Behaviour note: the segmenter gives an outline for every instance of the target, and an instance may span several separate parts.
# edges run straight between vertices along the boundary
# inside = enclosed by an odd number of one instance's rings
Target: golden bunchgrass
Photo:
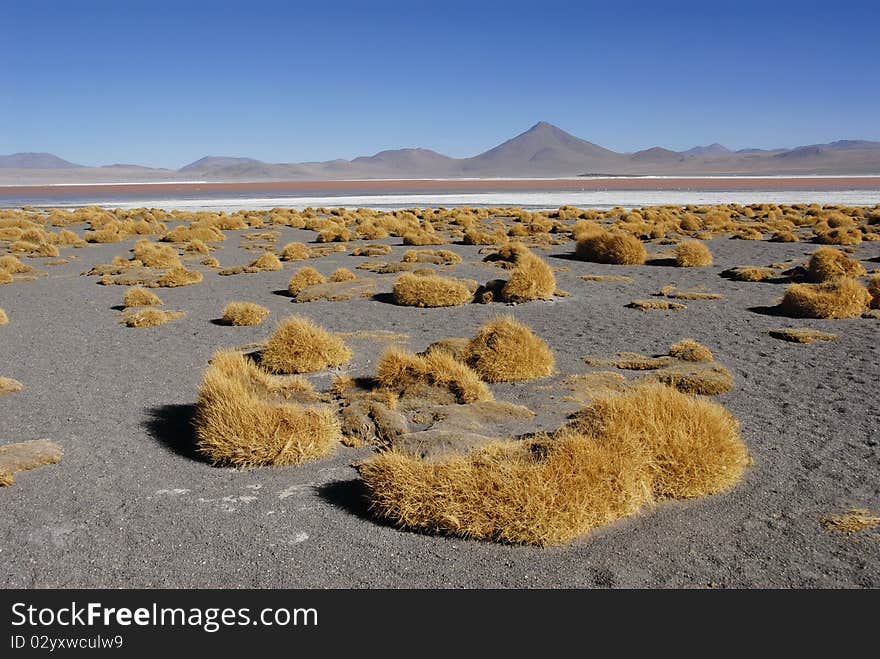
[[[635,512],[661,498],[703,496],[727,490],[738,481],[749,462],[747,451],[739,436],[738,422],[720,405],[679,393],[661,384],[644,385],[619,393],[603,392],[570,424],[551,436],[543,435],[531,440],[490,443],[467,454],[425,460],[394,450],[381,452],[356,465],[367,489],[373,513],[400,526],[423,531],[506,542],[545,545],[560,544]]]
[[[542,299],[550,299],[556,291],[556,281],[554,273],[548,264],[527,250],[526,253],[518,257],[509,278],[501,289],[501,297],[505,302],[519,303]]]
[[[880,274],[875,274],[868,280],[867,289],[871,297],[870,307],[873,309],[880,309]]]
[[[12,378],[4,377],[0,376],[0,395],[15,393],[24,389],[24,385],[20,382]]]
[[[604,230],[600,233],[583,235],[577,242],[575,254],[578,259],[600,263],[627,265],[640,265],[645,263],[647,256],[643,243],[637,237],[624,233],[612,233]]]
[[[546,343],[532,332],[527,326],[517,321],[511,316],[500,316],[483,324],[475,336],[468,344],[460,358],[476,371],[483,380],[489,382],[512,382],[529,380],[548,376],[553,372],[555,361],[554,355]]]
[[[280,256],[281,260],[286,261],[290,261],[305,260],[311,257],[310,249],[306,244],[299,242],[289,242],[283,246]]]
[[[222,319],[224,323],[233,326],[248,326],[259,325],[268,317],[270,310],[263,306],[255,303],[243,301],[232,301],[225,306],[222,313]]]
[[[159,296],[151,291],[140,286],[136,286],[128,289],[125,294],[123,300],[123,306],[126,308],[163,305],[163,303]]]
[[[358,279],[357,275],[347,268],[341,267],[333,272],[328,279],[331,282],[337,283],[342,282],[353,281]]]
[[[434,275],[419,275],[411,273],[404,273],[395,282],[392,293],[395,304],[404,306],[423,307],[443,307],[460,305],[469,302],[473,297],[473,290],[460,280]]]
[[[143,307],[131,312],[127,312],[123,315],[122,322],[129,327],[136,328],[143,328],[154,327],[162,325],[185,316],[185,312],[181,311],[169,311],[148,307]]]
[[[879,526],[880,526],[880,517],[868,509],[858,508],[854,508],[843,513],[826,515],[820,518],[822,525],[826,530],[840,532],[848,535]]]
[[[314,372],[341,365],[351,360],[352,352],[345,344],[342,339],[305,317],[292,316],[282,321],[268,340],[261,354],[261,365],[270,372],[295,374]]]
[[[670,347],[669,354],[674,357],[683,361],[700,362],[708,362],[713,361],[713,355],[710,349],[691,338],[687,338],[677,342]]]
[[[494,398],[488,388],[475,371],[446,352],[441,350],[433,351],[420,355],[395,348],[391,348],[382,355],[377,367],[376,382],[380,387],[397,393],[401,396],[414,396],[433,399],[440,398],[432,389],[438,389],[447,392],[452,402],[463,403],[470,403]]]
[[[46,465],[58,463],[63,457],[63,450],[58,444],[47,439],[39,439],[27,441],[0,445],[0,487],[12,485],[18,472],[30,470]]]
[[[688,307],[684,304],[660,299],[634,299],[626,306],[644,311],[657,310],[683,310]]]
[[[329,455],[341,437],[339,421],[327,405],[305,405],[285,400],[283,385],[275,382],[242,354],[229,350],[216,353],[205,372],[196,404],[195,424],[198,451],[214,463],[242,468],[275,465],[279,466],[297,464]],[[293,385],[294,389],[300,389],[308,384],[297,378]]]
[[[866,311],[871,300],[871,293],[857,281],[849,278],[839,278],[817,284],[792,284],[786,289],[781,305],[782,311],[794,317],[833,319],[851,318],[859,316]]]
[[[835,340],[840,337],[836,334],[808,328],[783,328],[781,329],[772,329],[768,332],[770,336],[790,342],[801,343],[810,343],[816,341],[828,341]]]
[[[819,283],[842,277],[849,277],[854,278],[867,274],[864,268],[859,262],[836,249],[829,247],[819,247],[811,256],[807,264],[807,277],[813,282]]]
[[[9,319],[7,314],[4,309],[0,308],[0,325],[5,325],[9,323]]]
[[[291,295],[295,295],[310,286],[327,282],[326,277],[312,267],[303,267],[294,274],[290,279],[288,283],[288,291]]]
[[[756,266],[735,266],[722,271],[721,276],[737,281],[752,282],[764,281],[776,276],[776,272],[771,268]]]
[[[712,253],[705,244],[697,240],[689,240],[678,244],[676,248],[675,255],[676,265],[680,267],[699,267],[712,265],[713,261]]]

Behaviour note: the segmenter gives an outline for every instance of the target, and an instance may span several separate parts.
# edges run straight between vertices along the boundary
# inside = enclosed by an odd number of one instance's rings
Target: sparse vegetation
[[[511,316],[502,316],[489,321],[481,326],[475,337],[468,343],[461,356],[462,360],[475,370],[485,382],[512,382],[528,380],[548,376],[554,371],[555,359],[548,345],[525,325],[517,321]]]
[[[578,259],[600,263],[627,265],[643,265],[648,257],[643,244],[639,239],[629,234],[603,231],[592,235],[583,233],[577,243],[575,253]]]
[[[791,342],[800,343],[810,343],[816,341],[832,341],[838,338],[837,334],[830,333],[808,328],[785,328],[781,329],[775,329],[769,330],[769,336]]]
[[[0,445],[0,487],[9,486],[13,484],[17,473],[60,462],[63,456],[62,448],[56,443],[46,439],[38,439],[27,441]]]
[[[352,352],[340,337],[326,330],[306,317],[291,316],[280,323],[267,342],[261,354],[261,365],[271,373],[293,374],[314,372],[341,365],[351,360]]]
[[[135,286],[127,290],[123,299],[123,306],[126,308],[150,306],[157,306],[163,304],[162,300],[155,293],[140,286]]]
[[[185,312],[179,311],[169,311],[157,309],[150,307],[144,307],[131,312],[127,312],[123,315],[122,322],[129,327],[134,328],[141,328],[154,327],[162,325],[185,316]]]
[[[707,246],[698,240],[688,240],[677,245],[675,255],[676,265],[680,267],[700,267],[713,265],[713,258],[711,252]]]
[[[473,297],[474,290],[470,288],[460,280],[434,275],[419,275],[411,273],[405,273],[396,280],[392,292],[394,301],[397,305],[419,307],[441,307],[461,305],[470,301]]]
[[[792,284],[786,290],[780,307],[785,313],[797,317],[833,319],[857,317],[867,310],[871,295],[866,288],[854,279],[840,278],[817,284]]]
[[[222,319],[225,324],[233,326],[248,326],[259,325],[268,317],[270,310],[263,306],[255,303],[243,301],[234,301],[227,304],[223,310]]]

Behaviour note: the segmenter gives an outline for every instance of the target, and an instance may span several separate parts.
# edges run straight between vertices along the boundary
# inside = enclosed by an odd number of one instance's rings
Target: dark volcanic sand
[[[126,252],[132,242],[63,251],[78,258],[66,265],[46,267],[48,278],[0,286],[0,306],[8,312],[11,324],[0,328],[0,375],[19,379],[27,389],[0,398],[1,442],[47,437],[64,446],[63,462],[18,475],[15,484],[0,491],[0,584],[4,587],[431,587],[880,586],[880,534],[876,528],[850,537],[822,529],[819,516],[853,506],[877,509],[880,459],[880,346],[877,320],[799,321],[749,310],[772,305],[784,289],[783,284],[730,282],[717,276],[726,267],[804,258],[816,245],[717,239],[709,243],[717,263],[708,268],[606,266],[566,259],[571,243],[541,253],[553,266],[570,268],[556,276],[570,297],[512,307],[495,304],[424,310],[398,307],[378,299],[298,304],[279,294],[293,270],[308,264],[326,273],[367,260],[343,254],[287,265],[285,271],[224,277],[208,270],[203,283],[179,289],[156,289],[168,308],[188,311],[185,318],[155,329],[127,329],[111,307],[121,303],[124,287],[102,286],[78,273]],[[551,425],[573,409],[563,388],[540,389],[568,374],[588,371],[581,357],[627,350],[656,354],[684,336],[706,343],[735,376],[735,389],[717,399],[738,417],[755,463],[734,491],[710,498],[664,503],[564,546],[541,549],[431,536],[394,529],[366,517],[351,462],[369,454],[369,449],[340,448],[332,458],[298,467],[238,471],[213,467],[191,455],[191,434],[186,424],[205,363],[216,348],[263,340],[284,314],[302,313],[337,331],[377,329],[409,333],[409,348],[419,350],[439,338],[471,335],[481,321],[509,311],[547,340],[555,351],[561,376],[534,384],[493,386],[497,399],[524,403],[541,412],[540,422]],[[642,312],[624,306],[672,282],[686,288],[701,284],[726,296],[721,301],[688,301],[685,312]],[[273,314],[264,326],[235,328],[211,324],[230,299],[251,300],[268,306]],[[811,327],[841,334],[837,341],[798,345],[771,338],[766,330],[779,327]],[[484,281],[504,273],[477,262],[477,246],[446,246],[465,256],[454,274]],[[354,340],[353,374],[369,374],[387,343]],[[231,232],[216,254],[224,266],[250,261],[257,253],[238,249],[238,232]],[[632,275],[634,284],[585,282],[576,277],[589,272]],[[857,253],[870,271],[877,267],[880,244],[864,243]],[[279,243],[315,238],[311,232],[282,228]]]

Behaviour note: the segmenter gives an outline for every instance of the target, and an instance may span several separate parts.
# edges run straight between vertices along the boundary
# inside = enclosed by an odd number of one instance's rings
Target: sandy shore
[[[194,286],[158,290],[167,309],[186,310],[186,317],[155,329],[130,329],[120,325],[117,310],[125,290],[79,274],[128,251],[133,241],[64,251],[76,259],[65,265],[42,267],[49,276],[0,287],[0,302],[11,322],[0,330],[0,374],[23,382],[25,390],[0,398],[3,442],[48,437],[63,445],[63,462],[20,475],[13,486],[0,490],[0,587],[571,587],[741,586],[800,587],[880,586],[880,547],[875,529],[854,538],[822,529],[820,516],[853,506],[876,507],[880,364],[877,320],[799,321],[767,314],[784,287],[779,284],[734,282],[718,276],[727,267],[805,258],[816,246],[718,238],[707,243],[716,257],[714,266],[684,270],[660,265],[612,266],[570,260],[571,244],[555,246],[539,254],[557,269],[558,284],[571,296],[515,306],[473,304],[445,309],[417,309],[389,305],[386,294],[351,301],[296,304],[280,293],[294,269],[310,264],[326,274],[367,260],[344,253],[291,265],[281,271],[225,277],[203,267],[205,281]],[[496,398],[526,405],[539,412],[534,425],[552,427],[577,406],[564,401],[564,390],[552,391],[566,375],[586,371],[583,356],[630,351],[659,355],[680,338],[692,337],[708,346],[735,377],[735,389],[717,398],[738,417],[754,463],[740,484],[724,495],[664,503],[565,546],[543,549],[439,537],[398,530],[374,521],[365,510],[352,464],[371,450],[340,447],[331,458],[297,467],[239,471],[214,467],[193,455],[190,421],[202,371],[214,349],[264,340],[278,320],[292,313],[304,314],[335,331],[383,330],[406,333],[405,346],[416,351],[441,338],[471,335],[482,321],[509,311],[547,340],[556,354],[560,375],[534,383],[493,386]],[[683,312],[645,312],[625,307],[670,283],[722,293],[724,300],[691,301]],[[212,323],[230,299],[252,300],[270,308],[272,315],[264,326],[233,328]],[[800,346],[769,337],[768,329],[805,326],[841,334],[839,340]],[[353,338],[352,375],[371,374],[387,341]],[[444,244],[464,257],[454,275],[486,281],[499,270],[481,262],[476,246]],[[255,253],[239,248],[239,232],[230,232],[215,254],[224,266],[249,262]],[[863,243],[854,254],[870,270],[877,268],[878,243]],[[628,274],[635,283],[585,282],[580,274]],[[282,227],[279,243],[314,240],[313,232]],[[389,237],[394,253],[385,260],[399,260],[406,247]],[[390,291],[392,277],[380,280],[378,292]],[[330,381],[327,375],[311,378],[320,386]]]

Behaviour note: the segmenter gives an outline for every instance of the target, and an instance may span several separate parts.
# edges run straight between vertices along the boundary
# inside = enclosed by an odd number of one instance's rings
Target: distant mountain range
[[[732,151],[717,143],[677,152],[658,146],[632,153],[619,153],[576,137],[546,122],[539,122],[524,132],[489,150],[469,158],[452,158],[428,149],[410,148],[383,151],[374,155],[320,162],[288,163],[267,163],[252,158],[207,156],[176,170],[152,168],[122,164],[86,168],[47,153],[20,153],[0,157],[0,183],[5,184],[187,180],[231,181],[453,178],[508,177],[573,177],[587,175],[676,175],[689,176],[712,175],[837,175],[880,174],[880,141],[846,140],[786,149],[747,149]]]

